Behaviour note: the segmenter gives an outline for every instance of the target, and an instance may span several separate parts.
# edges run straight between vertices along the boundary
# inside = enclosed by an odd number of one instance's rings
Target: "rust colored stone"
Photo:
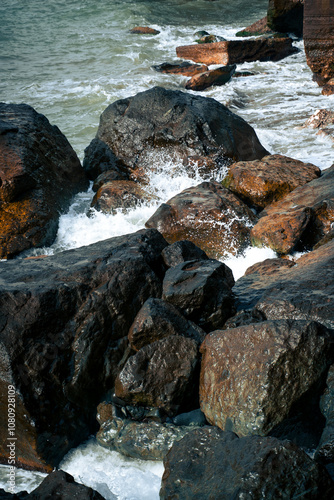
[[[304,41],[307,63],[311,69],[318,84],[323,85],[334,76],[334,4],[331,0],[305,0],[304,17]]]
[[[177,56],[184,59],[189,59],[199,63],[203,63],[208,65],[215,64],[220,64],[225,65],[256,61],[278,61],[296,52],[296,48],[292,46],[292,39],[288,38],[261,38],[245,40],[235,40],[212,43],[183,46],[176,47]]]
[[[137,183],[133,181],[119,180],[115,180],[102,185],[98,190],[93,199],[91,206],[93,208],[104,213],[114,213],[119,207],[123,210],[134,208],[145,200],[147,201],[153,198]]]
[[[288,193],[301,186],[319,177],[321,173],[320,169],[313,164],[307,163],[277,154],[265,156],[260,160],[245,162],[239,162],[232,165],[227,176],[223,181],[223,185],[238,195],[247,203],[258,208],[263,208],[270,203],[277,201],[285,197]]]
[[[145,34],[156,35],[160,33],[160,31],[152,28],[150,27],[135,27],[130,30],[130,33],[135,34]]]
[[[273,34],[274,32],[269,27],[267,23],[267,16],[265,16],[265,17],[257,21],[251,25],[240,31],[236,33],[236,36],[244,37],[253,36],[258,36],[266,34]]]
[[[286,254],[290,252],[298,245],[313,246],[327,234],[331,231],[334,220],[334,191],[333,187],[334,177],[334,165],[326,170],[320,178],[314,180],[309,183],[294,190],[281,200],[266,207],[261,214],[260,221],[251,229],[251,241],[256,246],[267,245],[280,254]]]
[[[208,70],[208,66],[203,64],[202,65],[194,64],[184,61],[185,62],[171,63],[165,63],[158,65],[152,66],[156,71],[167,74],[179,74],[191,77],[198,74],[202,73]]]
[[[230,66],[225,66],[204,72],[198,75],[193,76],[190,80],[186,83],[185,88],[190,90],[199,91],[203,90],[212,86],[220,86],[225,84],[230,81],[235,71],[237,65],[228,65]]]

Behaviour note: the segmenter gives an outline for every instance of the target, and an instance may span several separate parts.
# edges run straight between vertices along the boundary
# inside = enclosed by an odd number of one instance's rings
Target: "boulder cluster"
[[[328,500],[334,498],[334,483],[329,473],[334,461],[334,165],[323,172],[314,165],[265,151],[251,126],[214,99],[158,87],[112,103],[102,114],[96,136],[86,150],[83,167],[64,135],[28,105],[0,104],[0,436],[0,461],[7,464],[7,418],[8,386],[15,387],[16,430],[16,466],[51,473],[34,492],[14,495],[0,491],[0,498],[82,498],[101,499],[102,495],[74,482],[70,475],[56,469],[66,453],[93,434],[102,446],[134,458],[165,461],[160,495],[161,499],[303,498]],[[198,170],[206,180],[161,204],[141,231],[46,257],[12,259],[22,251],[51,243],[55,236],[60,212],[69,206],[72,196],[94,182],[91,210],[113,213],[155,199],[150,189],[150,176],[159,169],[158,155],[177,169],[180,164],[190,175]],[[236,283],[231,270],[220,259],[227,254],[240,254],[248,244],[271,247],[279,257],[255,264]],[[219,77],[235,72],[240,46],[202,34],[196,49],[183,47],[184,54],[215,54],[217,47],[227,69]],[[291,45],[287,37],[270,37],[247,44],[246,53],[258,58],[259,46],[274,55]],[[257,29],[283,29],[286,11],[274,10],[272,1],[269,20],[257,24]],[[170,73],[186,70],[196,76],[197,67],[189,63],[159,68]],[[291,255],[295,250],[309,251],[297,260]],[[291,0],[295,13],[300,12],[302,2]],[[209,76],[204,65],[198,74],[202,80]],[[142,28],[133,32],[155,35],[152,31]],[[300,26],[288,27],[298,35]]]

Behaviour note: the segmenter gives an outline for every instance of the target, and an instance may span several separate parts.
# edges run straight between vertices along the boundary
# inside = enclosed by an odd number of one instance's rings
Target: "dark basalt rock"
[[[75,482],[73,477],[69,474],[61,470],[53,472],[47,476],[39,486],[28,495],[29,500],[52,500],[50,499],[69,500],[77,499],[84,500],[104,500],[101,494],[91,488]]]
[[[268,26],[274,31],[282,33],[292,33],[299,37],[302,37],[303,31],[303,22],[304,0],[269,0],[267,19]]]
[[[198,365],[199,357],[197,344],[194,340],[184,337],[174,335],[145,346],[133,356],[129,358],[116,380],[115,385],[115,395],[131,405],[152,406],[162,409],[169,416],[173,416],[181,410],[186,411],[198,406]]]
[[[194,431],[175,443],[164,460],[165,470],[163,475],[160,500],[174,499],[185,500],[203,499],[212,500],[227,500],[244,498],[257,500],[261,498],[289,500],[293,498],[322,499],[330,500],[333,495],[333,483],[326,469],[315,462],[303,451],[288,441],[280,441],[274,438],[254,436],[238,439],[235,434],[210,427],[205,427]]]
[[[329,370],[326,382],[326,388],[321,398],[320,405],[321,411],[325,418],[326,422],[319,444],[316,451],[315,458],[318,461],[325,464],[334,463],[334,365],[332,365]]]
[[[129,174],[138,180],[138,171],[143,178],[146,171],[152,169],[152,151],[160,151],[167,159],[178,160],[196,155],[207,156],[218,154],[228,162],[232,160],[244,160],[260,158],[267,153],[260,143],[253,129],[241,118],[231,112],[224,106],[213,99],[191,95],[185,92],[169,90],[160,87],[156,87],[131,97],[114,102],[102,113],[96,138],[87,149],[84,164],[86,170],[101,171],[100,162],[105,170],[112,170],[119,167],[117,162],[125,165]]]
[[[334,336],[332,331],[315,322],[282,320],[260,322],[222,331],[218,330],[207,335],[201,347],[202,356],[200,387],[200,399],[201,409],[210,423],[224,430],[231,430],[242,436],[253,434],[267,435],[290,416],[292,408],[298,405],[305,411],[305,407],[300,402],[303,396],[309,393],[310,400],[320,396],[323,389],[327,371],[334,358]]]
[[[169,269],[166,273],[163,283],[163,299],[180,309],[184,316],[193,321],[206,331],[210,331],[223,325],[227,318],[234,315],[234,299],[231,290],[234,284],[234,280],[232,272],[225,264],[215,260],[195,261],[186,262]]]
[[[14,386],[16,397],[16,452],[17,464],[26,468],[49,470],[56,466],[69,449],[77,445],[96,429],[95,419],[96,407],[104,393],[113,387],[114,381],[122,366],[122,360],[127,344],[128,331],[137,313],[148,298],[161,296],[161,281],[164,271],[160,253],[167,244],[158,231],[144,230],[133,234],[107,240],[85,247],[36,260],[17,260],[0,263],[0,368],[1,402],[2,408],[7,408],[7,385]],[[8,450],[5,445],[8,431],[6,419],[0,426],[0,461],[7,463]]]
[[[189,240],[180,240],[165,248],[162,252],[162,256],[165,264],[168,267],[173,267],[178,264],[191,260],[208,260],[206,253]]]
[[[198,326],[190,321],[185,319],[179,311],[171,304],[160,299],[150,298],[145,303],[138,313],[129,331],[128,335],[130,346],[137,351],[146,345],[171,335],[176,335],[183,336],[194,339],[197,344],[201,344],[205,336],[205,332]]]
[[[56,126],[52,126],[44,115],[38,113],[31,107],[25,104],[10,104],[0,103],[0,258],[10,258],[22,251],[30,248],[51,244],[56,236],[58,225],[59,213],[67,209],[74,194],[87,189],[88,181],[75,152],[65,137]]]
[[[91,142],[89,146],[85,150],[85,157],[83,163],[83,167],[89,179],[94,180],[102,174],[108,172],[108,176],[113,175],[113,180],[128,180],[129,176],[128,170],[124,164],[103,141],[96,137]]]

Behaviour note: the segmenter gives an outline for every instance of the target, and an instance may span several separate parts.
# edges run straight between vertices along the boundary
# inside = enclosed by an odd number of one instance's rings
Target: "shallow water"
[[[0,7],[1,22],[0,27],[0,101],[30,104],[60,128],[67,137],[81,159],[86,148],[96,133],[100,115],[107,105],[118,99],[133,95],[157,85],[172,89],[182,89],[187,79],[183,76],[159,74],[152,69],[152,65],[176,59],[175,47],[195,42],[194,32],[203,29],[226,38],[233,38],[237,31],[265,15],[268,0],[212,0],[139,0],[51,0],[44,2],[37,0],[2,0]],[[254,76],[233,79],[228,85],[209,89],[198,94],[215,98],[245,119],[254,127],[263,145],[272,153],[280,153],[315,164],[324,170],[333,163],[333,142],[328,138],[316,135],[314,129],[302,128],[306,119],[319,108],[333,109],[334,97],[323,97],[319,88],[312,80],[310,71],[306,64],[302,42],[295,42],[300,52],[277,63],[247,63],[237,68],[254,72]],[[160,203],[186,188],[201,182],[201,176],[190,177],[180,168],[171,179],[168,161],[160,156],[156,156],[158,171],[151,176],[151,190],[158,200],[125,214],[105,215],[96,212],[88,218],[87,214],[93,194],[91,190],[76,197],[68,213],[61,217],[57,239],[53,246],[33,253],[50,253],[84,245],[103,239],[141,229]],[[93,440],[68,456],[62,466],[80,480],[98,489],[102,494],[126,500],[157,499],[162,469],[162,464],[145,464],[125,459],[98,446]],[[224,261],[232,268],[236,279],[241,276],[249,265],[275,255],[271,250],[248,248],[242,256],[229,258]],[[18,489],[33,489],[43,476],[20,471],[22,478],[17,483]],[[129,29],[139,25],[150,26],[161,31],[157,36],[129,35]],[[8,470],[2,467],[0,471],[0,486],[5,486]],[[140,490],[133,486],[140,482]]]

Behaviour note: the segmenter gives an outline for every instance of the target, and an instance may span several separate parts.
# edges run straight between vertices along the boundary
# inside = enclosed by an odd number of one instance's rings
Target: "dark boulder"
[[[239,439],[234,433],[220,431],[212,426],[193,431],[174,444],[164,460],[165,469],[162,480],[160,499],[190,500],[199,499],[215,500],[248,499],[257,500],[261,498],[291,500],[292,498],[319,499],[330,500],[333,496],[333,483],[324,467],[317,464],[303,451],[288,441],[280,441],[274,438],[254,436]]]
[[[185,62],[169,63],[161,63],[163,64],[153,66],[153,69],[159,72],[167,74],[179,74],[192,77],[193,76],[204,72],[208,70],[208,66],[204,65],[195,64],[184,61]]]
[[[330,328],[334,328],[334,241],[332,240],[317,249],[304,255],[298,259],[297,265],[290,268],[281,267],[276,273],[262,274],[260,270],[239,279],[232,290],[236,298],[236,306],[238,310],[255,308],[263,313],[267,319],[296,319],[315,320]]]
[[[76,499],[85,500],[104,500],[101,494],[91,488],[81,484],[77,483],[71,475],[61,470],[57,470],[48,475],[38,487],[28,495],[29,500],[49,500],[53,499],[66,500],[72,500]]]
[[[163,299],[177,307],[186,317],[200,326],[206,331],[210,331],[223,325],[226,320],[234,314],[234,299],[231,290],[234,284],[234,280],[232,272],[226,265],[216,260],[195,261],[186,262],[169,269],[166,273],[163,283]]]
[[[251,231],[251,238],[253,245],[258,246],[264,245],[270,247],[280,254],[286,254],[297,248],[303,249],[312,247],[330,231],[334,222],[334,165],[325,171],[321,177],[299,187],[280,200],[269,205],[261,212],[260,219]]]
[[[325,464],[334,463],[334,365],[332,365],[329,370],[326,382],[326,388],[321,398],[320,406],[322,413],[326,419],[326,423],[318,446],[316,451],[315,458],[318,461]]]
[[[282,33],[292,33],[299,37],[302,37],[303,31],[304,0],[269,0],[267,19],[268,26],[274,31]]]
[[[212,182],[204,182],[196,186],[186,189],[161,205],[146,223],[146,227],[158,229],[170,244],[185,239],[191,241],[207,253],[211,258],[219,258],[228,254],[237,254],[249,244],[250,228],[256,219],[252,211],[233,193],[213,180]]]
[[[264,157],[260,160],[236,163],[231,166],[227,175],[223,181],[223,185],[232,191],[249,205],[261,209],[273,202],[282,199],[289,193],[298,187],[303,185],[317,178],[321,175],[320,169],[313,164],[307,163],[277,154]]]
[[[116,157],[112,150],[102,141],[96,137],[91,142],[89,146],[85,150],[85,155],[83,163],[83,167],[89,179],[94,180],[102,174],[108,172],[108,176],[114,175],[111,180],[128,180],[129,176],[128,170],[122,161]]]
[[[277,38],[260,37],[258,38],[243,40],[233,40],[211,43],[184,46],[176,47],[177,56],[184,59],[189,59],[195,62],[210,65],[214,64],[229,65],[255,61],[278,61],[299,51],[292,44],[292,40],[287,37]]]
[[[160,151],[167,159],[178,160],[194,155],[207,156],[219,153],[227,162],[260,158],[268,153],[260,144],[253,129],[241,118],[231,112],[224,106],[213,99],[191,95],[185,92],[169,90],[159,87],[155,87],[131,97],[114,102],[102,113],[96,138],[86,150],[84,164],[85,170],[101,170],[98,164],[102,161],[104,170],[112,170],[118,167],[118,162],[126,166],[134,180],[145,177],[145,172],[153,168],[152,151]]]
[[[204,339],[205,333],[200,327],[188,320],[171,304],[160,299],[154,298],[150,298],[145,303],[138,313],[129,331],[128,335],[130,346],[137,351],[146,345],[169,336],[174,335],[184,336],[195,340],[199,345]]]
[[[110,239],[85,247],[36,260],[17,260],[0,263],[0,360],[1,408],[7,408],[7,385],[13,386],[16,399],[16,464],[26,468],[49,470],[56,466],[68,450],[77,445],[95,430],[95,419],[96,407],[104,393],[112,388],[126,348],[128,331],[137,313],[148,298],[161,296],[161,281],[164,271],[160,253],[167,243],[158,232],[144,230],[130,235]],[[7,450],[5,446],[8,431],[6,419],[0,426],[0,460],[7,462]]]
[[[173,267],[178,264],[191,260],[208,260],[206,253],[189,240],[180,240],[165,248],[162,252],[162,256],[165,264],[168,267]]]
[[[256,323],[227,330],[218,330],[207,335],[201,347],[202,357],[200,384],[200,400],[201,408],[208,421],[224,430],[235,431],[240,437],[252,434],[266,435],[273,431],[282,422],[289,417],[291,409],[299,403],[304,395],[311,391],[310,399],[320,395],[324,387],[324,378],[330,365],[333,361],[334,349],[334,337],[330,330],[315,322],[283,320]]]
[[[145,346],[133,356],[129,358],[116,380],[115,385],[115,395],[127,403],[133,405],[158,407],[168,415],[172,416],[183,410],[191,409],[198,406],[198,365],[199,357],[197,344],[194,340],[184,337],[174,335]]]
[[[10,258],[22,251],[30,248],[51,244],[57,234],[59,214],[68,208],[74,194],[87,189],[88,181],[75,152],[65,137],[56,126],[52,126],[44,115],[38,113],[31,107],[25,104],[10,104],[0,103],[0,258]]]

